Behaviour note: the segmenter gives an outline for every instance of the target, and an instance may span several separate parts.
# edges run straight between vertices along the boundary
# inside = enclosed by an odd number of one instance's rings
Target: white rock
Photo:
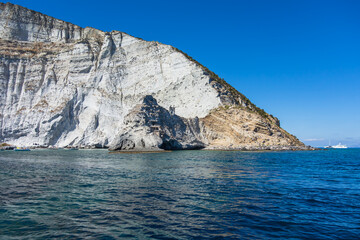
[[[106,147],[112,142],[115,146],[119,137],[131,133],[134,139],[140,139],[147,132],[142,127],[136,134],[123,120],[149,94],[157,100],[158,105],[166,109],[174,108],[177,116],[182,118],[190,130],[192,119],[202,118],[208,115],[211,110],[223,105],[238,104],[253,110],[254,106],[246,101],[237,93],[232,92],[231,87],[220,81],[209,71],[172,46],[142,40],[118,31],[107,33],[91,28],[83,28],[27,9],[10,3],[0,4],[0,141],[22,146],[40,145],[49,146],[89,146]],[[184,146],[195,139],[207,143],[199,131],[194,135],[182,133],[185,139],[175,138]],[[144,138],[147,145],[155,147],[162,141],[157,136],[150,135]]]

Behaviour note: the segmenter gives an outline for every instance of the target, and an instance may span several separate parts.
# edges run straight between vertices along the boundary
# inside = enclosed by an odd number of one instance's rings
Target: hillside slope
[[[83,28],[10,3],[0,4],[0,141],[22,146],[46,146],[111,147],[115,149],[175,149],[214,148],[218,149],[241,148],[304,148],[303,144],[293,136],[280,128],[278,119],[268,114],[254,105],[244,96],[215,74],[187,55],[174,47],[156,42],[148,42],[119,31],[105,32],[91,28]],[[155,113],[153,109],[158,109],[160,113]]]

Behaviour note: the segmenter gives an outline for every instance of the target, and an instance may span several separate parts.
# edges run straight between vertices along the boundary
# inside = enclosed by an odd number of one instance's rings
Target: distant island
[[[149,151],[191,149],[276,150],[289,150],[310,149],[295,137],[280,127],[280,121],[255,105],[247,98],[211,71],[183,52],[171,46],[143,40],[119,31],[105,32],[88,27],[83,28],[10,3],[0,3],[0,124],[1,128],[0,141],[4,146],[41,147],[109,148],[113,150]]]

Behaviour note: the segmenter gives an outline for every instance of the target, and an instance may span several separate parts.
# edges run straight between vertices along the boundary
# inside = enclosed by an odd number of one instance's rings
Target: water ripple
[[[339,151],[260,153],[197,151],[185,151],[160,154],[110,154],[102,150],[58,151],[0,152],[0,239],[46,239],[50,238],[69,239],[207,239],[269,239],[273,238],[290,239],[357,239],[360,233],[360,151],[355,149]]]

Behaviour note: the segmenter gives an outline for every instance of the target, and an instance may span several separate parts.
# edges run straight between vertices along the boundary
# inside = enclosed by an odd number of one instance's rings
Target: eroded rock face
[[[200,149],[205,147],[205,144],[201,141],[202,139],[198,118],[190,119],[182,118],[175,114],[173,107],[170,107],[170,111],[158,105],[157,101],[150,95],[144,97],[143,103],[138,105],[125,117],[124,124],[124,129],[123,133],[115,138],[111,148],[113,150],[145,150],[143,149],[154,150],[160,149],[169,150],[174,149],[178,150],[187,149]]]
[[[171,149],[186,149],[216,146],[226,148],[231,140],[231,135],[222,145],[211,137],[217,134],[221,135],[221,129],[210,125],[208,120],[213,110],[225,105],[242,107],[269,124],[275,123],[277,119],[261,111],[246,98],[210,71],[180,51],[171,46],[139,39],[122,32],[115,31],[107,33],[91,28],[84,28],[8,3],[0,3],[0,141],[22,146],[49,146],[106,147],[111,146],[122,149],[154,148]],[[298,141],[293,141],[285,131],[280,142],[276,140],[279,136],[274,134],[269,137],[271,143],[287,146],[294,145],[303,145]],[[158,135],[151,124],[154,119],[161,128]],[[258,134],[269,134],[260,126]],[[258,145],[258,138],[251,144]],[[175,110],[175,114],[169,112],[170,108]],[[235,141],[239,145],[243,142]]]

